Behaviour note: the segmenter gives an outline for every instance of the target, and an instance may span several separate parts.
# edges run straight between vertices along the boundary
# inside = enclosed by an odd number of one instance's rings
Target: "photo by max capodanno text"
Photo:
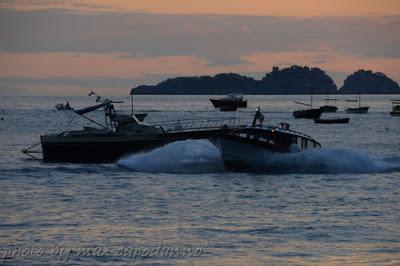
[[[150,247],[113,246],[97,246],[77,247],[56,245],[52,246],[44,246],[36,245],[26,246],[17,244],[4,247],[0,247],[0,262],[5,263],[17,259],[25,259],[42,258],[51,260],[55,260],[58,262],[65,263],[74,258],[83,257],[117,257],[130,259],[132,261],[142,258],[156,258],[154,259],[168,258],[175,259],[193,257],[199,257],[204,252],[204,248],[200,247],[178,246],[169,246],[160,243],[159,245]]]

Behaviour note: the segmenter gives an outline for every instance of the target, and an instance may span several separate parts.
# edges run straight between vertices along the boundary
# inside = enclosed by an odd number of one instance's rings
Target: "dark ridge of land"
[[[393,80],[388,77],[383,73],[379,72],[375,72],[375,73],[370,70],[358,70],[346,78],[343,85],[338,92],[341,94],[359,94],[357,93],[366,94],[396,94],[400,93],[400,88],[398,84]]]
[[[249,95],[278,95],[317,94],[358,93],[359,87],[363,85],[362,81],[357,83],[347,80],[352,76],[361,71],[371,73],[375,76],[378,75],[380,79],[373,78],[373,83],[376,89],[361,90],[361,93],[375,93],[379,94],[390,93],[400,93],[400,88],[397,92],[396,86],[399,88],[398,84],[381,73],[372,73],[372,71],[359,70],[347,78],[343,87],[339,91],[332,78],[319,68],[312,68],[305,66],[291,66],[291,67],[280,69],[276,66],[260,80],[245,76],[233,73],[223,73],[212,76],[199,76],[170,78],[155,85],[142,85],[132,89],[130,93],[138,94],[194,95],[222,95],[232,93],[241,93]],[[367,78],[364,84],[367,88],[371,88],[370,84],[371,78]]]

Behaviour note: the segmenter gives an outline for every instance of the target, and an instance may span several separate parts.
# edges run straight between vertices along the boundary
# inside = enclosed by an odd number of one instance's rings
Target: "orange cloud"
[[[117,53],[110,53],[106,54],[98,53],[74,53],[67,52],[63,53],[0,53],[0,77],[30,77],[34,78],[61,77],[87,78],[100,77],[130,78],[141,77],[148,75],[163,73],[174,75],[201,72],[208,61],[199,59],[193,56],[167,56],[151,58],[135,58],[125,54]]]
[[[6,8],[23,9],[27,10],[34,9],[59,8],[86,11],[126,11],[152,13],[185,14],[197,14],[201,13],[216,14],[257,15],[280,16],[298,16],[302,17],[317,16],[358,16],[381,15],[396,15],[400,14],[400,1],[396,0],[331,0],[245,0],[204,0],[200,1],[196,0],[148,0],[144,1],[126,0],[116,0],[112,1],[104,0],[88,0],[42,1],[38,3],[26,0],[14,0],[16,1],[0,3],[0,7]]]
[[[325,51],[315,52],[302,52],[254,53],[241,57],[244,63],[224,66],[211,66],[209,61],[191,56],[168,56],[147,58],[143,57],[138,58],[119,53],[80,53],[0,53],[0,77],[18,77],[41,78],[63,77],[78,78],[99,78],[103,77],[112,78],[142,78],[148,75],[161,75],[180,76],[214,74],[224,72],[248,73],[253,72],[269,72],[273,66],[305,65],[319,67],[329,72],[341,72],[350,73],[362,68],[383,72],[400,81],[400,58],[363,57],[334,50],[326,49]]]

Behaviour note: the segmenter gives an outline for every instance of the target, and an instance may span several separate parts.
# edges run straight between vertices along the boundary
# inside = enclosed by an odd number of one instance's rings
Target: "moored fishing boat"
[[[361,96],[360,91],[358,95],[358,100],[346,100],[346,102],[358,102],[358,107],[348,108],[346,110],[347,113],[358,114],[364,114],[368,112],[369,111],[369,107],[367,106],[361,106]]]
[[[400,116],[400,99],[396,100],[392,100],[392,112],[390,112],[391,116]]]
[[[243,95],[239,94],[227,94],[227,95],[221,98],[217,99],[209,99],[212,103],[215,108],[219,108],[222,111],[234,111],[238,109],[239,108],[246,108],[247,106],[247,100],[243,98]]]
[[[333,113],[338,111],[338,106],[337,108],[336,103],[337,99],[333,99],[328,96],[325,100],[326,104],[322,106],[320,106],[320,110],[321,109],[323,113]],[[335,105],[330,105],[330,102],[333,101],[335,102]]]
[[[338,108],[338,107],[331,105],[323,105],[325,106],[321,106],[320,109],[321,109],[323,113],[332,113],[337,112]]]
[[[347,113],[358,114],[364,114],[368,112],[369,111],[369,107],[357,107],[355,108],[347,108],[346,111]]]
[[[323,112],[323,110],[321,109],[306,109],[304,110],[298,110],[293,112],[293,116],[296,118],[311,119],[316,119],[320,118]]]
[[[300,102],[295,101],[294,103],[296,104],[306,106],[311,108],[309,109],[297,110],[293,112],[293,116],[296,118],[309,119],[315,119],[320,118],[323,112],[323,109],[320,108],[316,109],[313,108],[313,98],[311,94],[310,99],[310,104],[308,104]]]

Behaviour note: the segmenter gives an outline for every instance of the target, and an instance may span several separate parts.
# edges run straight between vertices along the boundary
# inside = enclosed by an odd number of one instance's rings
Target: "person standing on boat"
[[[261,107],[257,107],[255,116],[254,117],[252,124],[252,127],[259,126],[260,128],[264,120],[264,115],[261,113],[260,108]],[[258,126],[257,123],[257,119],[259,122]]]

